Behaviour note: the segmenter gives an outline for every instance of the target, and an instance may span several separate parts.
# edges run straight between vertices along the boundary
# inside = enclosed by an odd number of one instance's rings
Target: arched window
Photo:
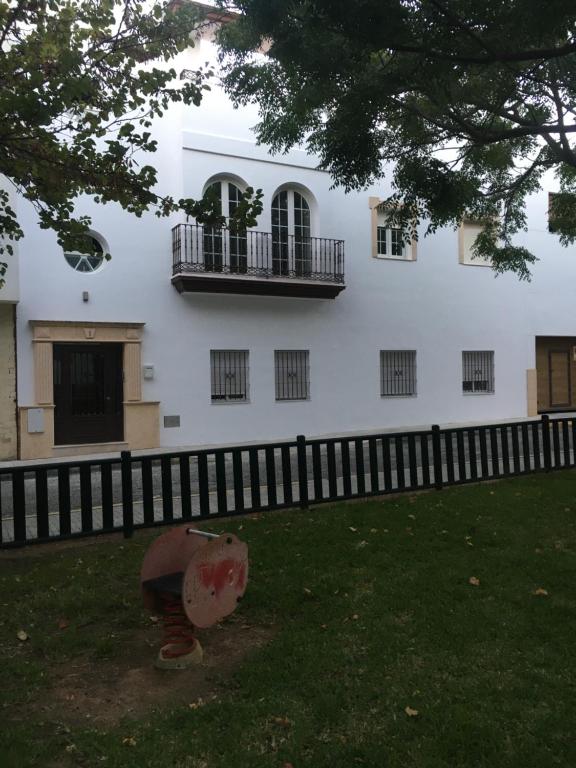
[[[102,265],[104,261],[104,249],[101,242],[94,235],[88,234],[83,239],[86,244],[85,250],[81,248],[75,251],[65,251],[64,256],[68,264],[76,271],[86,273],[96,272]]]
[[[273,273],[278,274],[288,274],[305,275],[311,273],[311,226],[310,207],[305,197],[298,190],[286,189],[277,193],[272,202],[272,239]]]
[[[204,247],[204,263],[206,271],[217,272],[226,271],[243,273],[247,272],[247,236],[245,230],[229,229],[223,229],[205,226],[203,235]],[[233,216],[236,209],[242,200],[243,194],[241,190],[235,183],[225,180],[218,180],[211,183],[205,190],[205,196],[210,195],[218,201],[217,211],[229,221]]]

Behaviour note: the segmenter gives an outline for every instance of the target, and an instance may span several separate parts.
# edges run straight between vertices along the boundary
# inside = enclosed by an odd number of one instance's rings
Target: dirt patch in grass
[[[84,658],[73,659],[51,670],[52,684],[47,691],[43,691],[34,708],[39,721],[55,721],[72,726],[84,725],[111,726],[124,717],[141,717],[157,707],[186,704],[193,705],[217,698],[232,674],[247,653],[268,643],[276,632],[272,626],[251,626],[234,618],[197,634],[205,653],[202,665],[185,670],[158,670],[152,665],[161,644],[162,630],[158,623],[134,636],[130,642],[123,642],[116,657],[99,660]]]

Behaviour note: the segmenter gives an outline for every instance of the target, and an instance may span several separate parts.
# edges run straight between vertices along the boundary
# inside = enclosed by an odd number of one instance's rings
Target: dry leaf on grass
[[[351,526],[350,525],[349,530],[352,532],[357,532],[357,528]]]
[[[68,628],[69,624],[68,620],[64,618],[60,618],[58,622],[58,628],[60,629],[64,629]]]
[[[480,584],[480,580],[476,577],[475,576],[471,576],[468,581],[469,584],[475,586],[479,586]]]
[[[548,591],[546,589],[542,588],[536,588],[538,589],[534,590],[533,595],[543,596],[547,596],[548,595]]]
[[[404,710],[407,716],[411,717],[415,717],[419,714],[418,710],[414,709],[409,706],[406,706]]]
[[[292,724],[290,720],[286,717],[273,717],[273,722],[277,725],[285,728],[289,728]]]
[[[134,746],[136,746],[137,742],[135,741],[137,740],[132,737],[127,737],[122,740],[122,744],[133,747]]]
[[[17,638],[21,641],[25,641],[29,639],[29,637],[27,633],[23,630],[19,630],[17,633]]]

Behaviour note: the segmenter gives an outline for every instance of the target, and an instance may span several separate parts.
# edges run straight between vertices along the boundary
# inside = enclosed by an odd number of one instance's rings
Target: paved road
[[[261,505],[270,504],[268,478],[276,477],[276,503],[299,502],[296,448],[292,447],[283,456],[279,448],[273,451],[274,467],[262,449],[258,451],[258,485]],[[390,439],[390,471],[385,473],[383,443],[377,439],[372,455],[377,483],[375,490],[392,490],[411,485],[409,440],[406,436],[399,444]],[[173,460],[163,478],[160,460],[153,460],[150,469],[154,520],[162,521],[165,498],[172,497],[174,519],[182,515],[182,492],[179,460]],[[464,477],[470,477],[474,466],[478,477],[482,476],[482,453],[478,433],[474,441],[460,443],[460,451],[455,435],[450,443],[442,442],[443,477],[448,479],[448,464],[454,465],[454,478],[459,480],[458,454],[463,462]],[[234,490],[234,468],[232,457],[228,452],[224,461],[225,486],[218,487],[215,455],[209,455],[207,462],[208,500],[210,513],[216,513],[225,500],[229,512],[237,508]],[[309,499],[318,499],[320,490],[324,497],[331,496],[329,482],[329,456],[324,443],[314,459],[312,447],[308,448]],[[364,466],[358,466],[355,443],[349,442],[350,468],[350,489],[352,494],[362,492],[362,481],[366,492],[372,491],[371,457],[368,439],[364,441],[358,455]],[[419,486],[433,479],[431,438],[417,435],[414,441],[412,453],[414,460],[412,471]],[[13,510],[11,477],[0,475],[0,512],[2,519],[2,537],[5,542],[13,539]],[[31,470],[25,476],[25,506],[27,536],[33,538],[37,536],[36,513],[36,481]],[[59,489],[57,468],[48,472],[48,505],[50,534],[57,535],[59,531]],[[136,459],[132,468],[132,480],[134,504],[134,519],[137,524],[144,520],[143,498],[144,490],[142,462]],[[81,493],[79,471],[72,469],[70,473],[70,500],[73,532],[81,530]],[[94,529],[102,528],[102,503],[100,464],[92,467],[91,484]],[[122,525],[122,500],[120,462],[112,465],[111,480],[114,525]],[[190,478],[190,500],[193,515],[200,515],[199,467],[197,457],[192,455],[189,462]],[[249,456],[248,451],[241,451],[241,469],[244,507],[249,508],[253,505]],[[332,460],[337,495],[345,495],[343,460],[341,444],[336,443]],[[493,463],[490,439],[488,439],[484,458],[492,475],[495,466],[501,474],[506,470],[502,454],[503,443],[498,443],[498,459]],[[538,447],[534,443],[533,434],[530,428],[526,450],[531,466],[540,452],[542,442],[540,430]],[[511,462],[516,450],[511,436],[508,432],[507,449]],[[519,468],[523,470],[525,458],[521,439],[518,449]],[[571,446],[566,446],[572,461]],[[565,450],[561,439],[560,450]]]

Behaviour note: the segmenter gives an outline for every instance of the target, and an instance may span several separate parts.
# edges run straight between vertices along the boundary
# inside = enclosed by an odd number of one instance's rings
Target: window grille
[[[276,400],[304,400],[309,398],[309,350],[275,350],[275,359]]]
[[[416,350],[384,350],[380,352],[381,360],[381,396],[413,396],[417,394],[416,381]]]
[[[249,352],[245,350],[211,350],[211,401],[248,401],[248,358]]]
[[[494,351],[464,351],[462,354],[463,376],[463,393],[494,393]]]

